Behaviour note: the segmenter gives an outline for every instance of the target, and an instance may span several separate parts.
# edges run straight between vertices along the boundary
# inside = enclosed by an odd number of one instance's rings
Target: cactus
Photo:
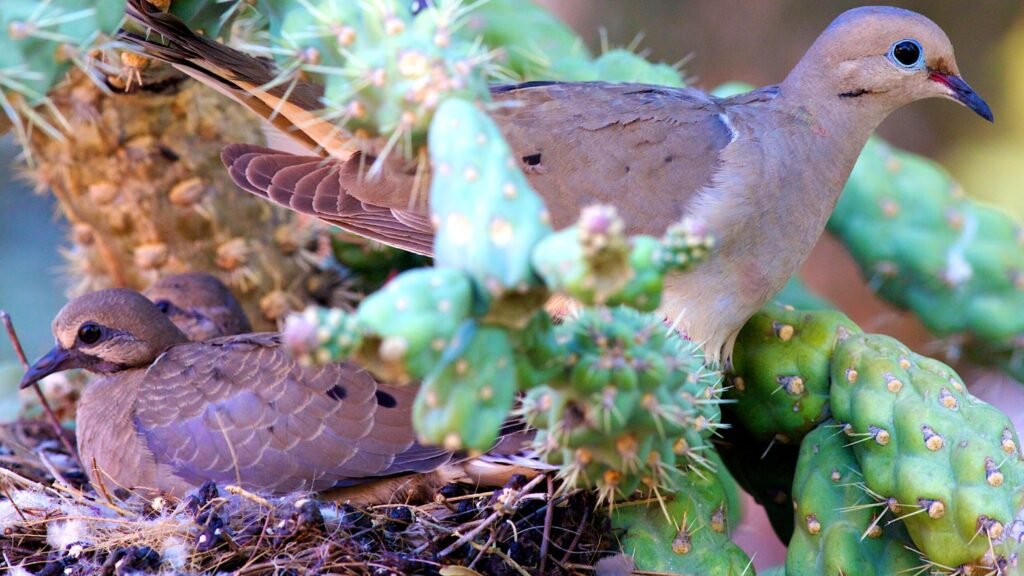
[[[53,139],[63,139],[63,133],[70,130],[68,118],[53,106],[47,95],[62,79],[73,63],[85,71],[87,67],[87,52],[101,35],[115,32],[124,13],[124,0],[40,0],[32,1],[6,2],[0,11],[0,104],[23,146],[28,146],[33,126]]]
[[[530,189],[525,176],[518,168],[509,148],[492,120],[474,104],[453,98],[439,108],[430,136],[430,150],[433,173],[431,188],[431,217],[440,224],[435,237],[434,253],[437,265],[462,269],[473,277],[478,288],[489,300],[488,317],[491,321],[520,326],[546,299],[547,293],[531,267],[529,255],[539,240],[550,232],[549,218],[542,200]]]
[[[840,574],[872,576],[919,573],[921,561],[910,549],[913,545],[902,524],[883,521],[886,503],[876,501],[865,487],[858,463],[839,428],[833,425],[822,425],[806,436],[801,447],[792,490],[795,504],[795,530],[789,544],[786,562],[786,576],[820,576]]]
[[[842,313],[833,311],[806,312],[768,305],[747,322],[737,338],[729,387],[724,397],[737,401],[727,407],[760,442],[775,439],[783,443],[797,442],[828,416],[830,363],[835,347],[851,335],[860,332],[859,328]]]
[[[734,416],[728,409],[724,409],[721,437],[713,439],[716,451],[728,470],[742,488],[754,498],[757,503],[764,507],[773,530],[782,542],[789,542],[793,532],[793,503],[791,491],[800,446],[793,444],[784,444],[774,441],[766,442],[755,439],[742,423],[735,421]]]
[[[490,447],[496,439],[500,428],[508,416],[517,390],[516,369],[511,342],[505,330],[468,320],[462,324],[438,365],[427,377],[416,398],[413,413],[413,419],[421,443],[439,445],[451,450],[483,451]]]
[[[281,44],[273,50],[284,68],[275,83],[286,86],[299,76],[312,79],[324,85],[325,115],[343,130],[356,136],[363,151],[384,159],[394,150],[400,150],[406,158],[418,157],[426,141],[428,128],[436,108],[446,99],[488,100],[487,56],[479,44],[465,40],[457,34],[465,11],[457,0],[442,0],[414,14],[408,2],[389,0],[361,3],[327,0],[300,3],[264,0],[258,5],[270,21],[271,37]],[[383,142],[373,140],[383,135]]]
[[[380,290],[363,300],[356,313],[358,325],[364,334],[362,345],[356,349],[354,357],[377,375],[385,380],[402,383],[421,379],[434,369],[464,319],[468,318],[473,306],[473,291],[469,279],[457,269],[428,268],[409,271],[401,275]]]
[[[969,394],[958,376],[944,364],[912,353],[894,339],[878,335],[853,335],[840,345],[833,359],[831,397],[833,414],[851,440],[868,489],[883,498],[892,499],[892,507],[902,519],[919,550],[934,564],[959,569],[961,574],[998,570],[1002,574],[1024,574],[1018,557],[1024,532],[1024,512],[1020,511],[1024,485],[1018,436],[1006,415]]]
[[[702,453],[708,450],[705,439],[716,429],[721,416],[717,405],[719,375],[704,368],[696,346],[667,331],[660,321],[626,308],[588,310],[579,318],[557,327],[557,335],[569,364],[562,375],[529,391],[522,405],[527,422],[539,429],[535,442],[536,448],[553,463],[561,463],[566,486],[596,486],[602,501],[625,499],[640,487],[657,492],[675,490],[681,467],[707,471],[714,467]]]
[[[673,495],[659,500],[646,500],[626,503],[615,507],[611,516],[613,530],[625,531],[621,537],[623,551],[634,558],[638,570],[648,573],[699,574],[709,576],[738,576],[751,573],[749,557],[728,538],[728,501],[720,478],[690,470],[680,478],[680,489]]]
[[[1024,378],[1024,317],[1018,312],[1024,308],[1024,229],[1007,214],[966,198],[962,189],[936,163],[892,147],[875,137],[865,147],[828,226],[844,242],[880,295],[896,304],[913,310],[930,330],[939,336],[952,336],[977,357],[1004,366],[1019,378]]]
[[[50,94],[54,108],[67,118],[71,128],[60,141],[36,131],[31,137],[30,152],[39,161],[25,173],[39,188],[52,190],[70,224],[69,275],[72,295],[117,285],[141,290],[163,275],[189,271],[209,271],[225,281],[240,300],[257,330],[272,330],[292,310],[303,308],[310,297],[306,281],[320,276],[320,269],[309,266],[308,246],[317,239],[318,228],[235,187],[218,158],[222,141],[251,141],[260,139],[259,124],[246,112],[210,89],[189,83],[161,93],[106,94],[81,73],[74,73],[69,81]]]
[[[167,10],[188,24],[190,29],[199,34],[216,39],[223,40],[229,30],[231,20],[241,12],[248,3],[244,0],[163,0],[163,3],[169,4]],[[153,1],[153,5],[159,5],[160,1]]]
[[[532,0],[491,0],[473,8],[466,17],[465,24],[458,33],[471,42],[479,38],[485,45],[500,51],[496,58],[496,64],[516,79],[530,79],[551,78],[551,71],[569,67],[576,62],[589,62],[591,57],[583,41],[567,26]]]

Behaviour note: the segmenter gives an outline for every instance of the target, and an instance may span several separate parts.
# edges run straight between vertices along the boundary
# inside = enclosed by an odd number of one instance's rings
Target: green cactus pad
[[[1018,438],[1010,420],[1001,411],[969,394],[960,378],[945,364],[912,353],[899,342],[881,335],[854,335],[837,348],[832,367],[832,408],[835,419],[845,426],[847,443],[852,443],[867,486],[881,498],[892,498],[917,548],[932,562],[968,573],[971,569],[987,571],[999,568],[1003,574],[1024,574],[1024,565],[1019,564],[1020,539],[1024,534],[1024,515],[1021,511],[1023,478]]]
[[[729,407],[757,439],[763,441],[774,439],[783,442],[797,442],[828,415],[831,358],[838,343],[861,330],[841,312],[830,311],[804,312],[771,305],[764,308],[746,323],[737,339],[733,357],[733,367],[725,397],[737,401]]]
[[[835,306],[827,300],[814,292],[798,277],[794,276],[787,283],[780,292],[773,297],[772,302],[781,306],[789,306],[796,309],[809,311],[820,310],[834,310]]]
[[[430,135],[430,150],[433,173],[431,188],[431,212],[438,225],[434,249],[436,265],[460,268],[473,277],[480,290],[490,301],[489,319],[496,322],[520,326],[543,304],[547,293],[530,267],[530,255],[538,241],[551,231],[544,203],[528,184],[494,122],[474,104],[461,100],[448,100],[439,108]]]
[[[510,411],[517,388],[515,363],[511,343],[504,329],[479,324],[470,319],[462,324],[438,365],[426,378],[417,396],[413,409],[413,421],[422,443],[440,445],[450,450],[482,451],[491,447]]]
[[[1024,344],[1024,278],[1024,227],[1005,213],[965,197],[962,189],[935,162],[891,147],[879,138],[870,139],[859,159],[828,226],[844,242],[878,293],[893,303],[913,310],[930,330],[939,336],[954,335],[966,340],[969,350],[985,361],[1006,364],[1019,378],[1024,376],[1024,363],[1013,364]]]
[[[595,72],[597,80],[613,82],[636,83],[675,87],[684,87],[684,81],[678,69],[667,64],[649,62],[642,56],[626,49],[619,48],[609,50],[600,55],[594,62]]]
[[[196,33],[215,39],[223,39],[224,35],[228,30],[231,19],[237,15],[246,3],[241,0],[228,1],[220,0],[171,0],[170,12],[186,23]]]
[[[359,306],[356,316],[365,335],[355,357],[376,375],[388,381],[404,383],[423,378],[438,362],[462,321],[470,315],[474,302],[472,285],[467,276],[457,269],[430,268],[408,271],[395,278],[381,290],[367,297]]]
[[[887,576],[916,572],[924,562],[909,549],[914,546],[900,522],[890,524],[885,501],[876,501],[865,488],[859,465],[840,428],[831,422],[819,427],[806,436],[801,447],[792,490],[795,507],[795,528],[787,550],[786,576],[822,576],[840,574],[871,576]]]
[[[611,513],[612,530],[624,531],[621,537],[623,552],[633,557],[638,570],[654,573],[697,574],[704,576],[738,576],[752,572],[750,559],[728,536],[728,501],[720,480],[712,474],[701,474],[691,470],[681,478],[679,490],[673,495],[664,497],[660,504],[656,499],[618,504]]]

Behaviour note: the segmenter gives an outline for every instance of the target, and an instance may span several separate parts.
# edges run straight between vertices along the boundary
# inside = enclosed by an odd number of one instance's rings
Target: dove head
[[[844,12],[823,32],[783,83],[782,92],[792,92],[796,97],[817,102],[825,98],[831,112],[859,109],[873,112],[877,122],[899,107],[920,99],[936,97],[951,99],[968,107],[990,122],[994,118],[989,107],[960,76],[951,42],[941,28],[926,17],[911,11],[888,7],[861,7]]]
[[[185,273],[166,276],[153,284],[143,293],[192,341],[201,341],[213,338],[252,332],[252,327],[244,311],[227,286],[214,276],[204,273]]]
[[[107,289],[84,295],[71,301],[59,312],[51,327],[57,342],[53,349],[41,358],[30,368],[21,381],[21,388],[26,387],[46,376],[61,371],[78,368],[100,373],[109,373],[149,365],[168,347],[188,341],[186,336],[149,300],[135,291],[123,289]]]

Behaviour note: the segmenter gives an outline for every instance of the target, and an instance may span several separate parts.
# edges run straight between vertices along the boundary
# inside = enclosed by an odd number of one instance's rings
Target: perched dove
[[[990,108],[960,77],[950,40],[936,24],[915,12],[889,7],[862,7],[843,13],[823,32],[782,83],[722,100],[696,90],[625,84],[536,82],[492,88],[497,105],[489,109],[534,187],[545,199],[555,228],[571,225],[585,205],[612,203],[626,219],[628,232],[658,234],[686,214],[705,224],[717,241],[711,257],[692,271],[667,279],[661,312],[704,348],[711,361],[728,360],[738,330],[796,271],[818,239],[858,155],[871,132],[895,109],[920,99],[938,97],[954,100],[992,121]],[[148,40],[130,34],[122,36],[253,109],[311,151],[304,156],[246,144],[228,146],[221,155],[235,181],[247,190],[362,235],[412,251],[430,254],[434,233],[424,195],[413,195],[416,171],[392,154],[379,177],[369,178],[365,171],[376,159],[356,151],[348,134],[322,119],[319,89],[301,82],[270,82],[280,74],[272,65],[193,34],[177,18],[160,12],[145,0],[129,0],[128,15],[157,33]],[[169,45],[155,43],[162,36]]]
[[[165,276],[152,284],[143,292],[190,340],[196,342],[218,337],[252,332],[251,324],[241,305],[227,286],[214,276],[199,271]]]
[[[192,343],[154,303],[135,291],[111,288],[74,299],[62,309],[52,324],[58,344],[31,367],[22,380],[23,387],[49,374],[78,367],[103,375],[85,388],[78,411],[78,449],[93,484],[180,496],[209,479],[262,491],[323,490],[408,472],[432,472],[450,463],[454,455],[447,451],[415,444],[410,414],[415,387],[386,387],[355,366],[336,364],[313,368],[300,367],[281,347],[277,334],[245,334]]]

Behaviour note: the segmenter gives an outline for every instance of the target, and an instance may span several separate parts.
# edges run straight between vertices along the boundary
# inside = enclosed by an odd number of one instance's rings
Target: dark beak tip
[[[37,360],[26,372],[19,383],[19,389],[24,389],[31,386],[43,378],[50,375],[73,367],[72,356],[68,351],[58,346],[56,346],[45,355]]]

